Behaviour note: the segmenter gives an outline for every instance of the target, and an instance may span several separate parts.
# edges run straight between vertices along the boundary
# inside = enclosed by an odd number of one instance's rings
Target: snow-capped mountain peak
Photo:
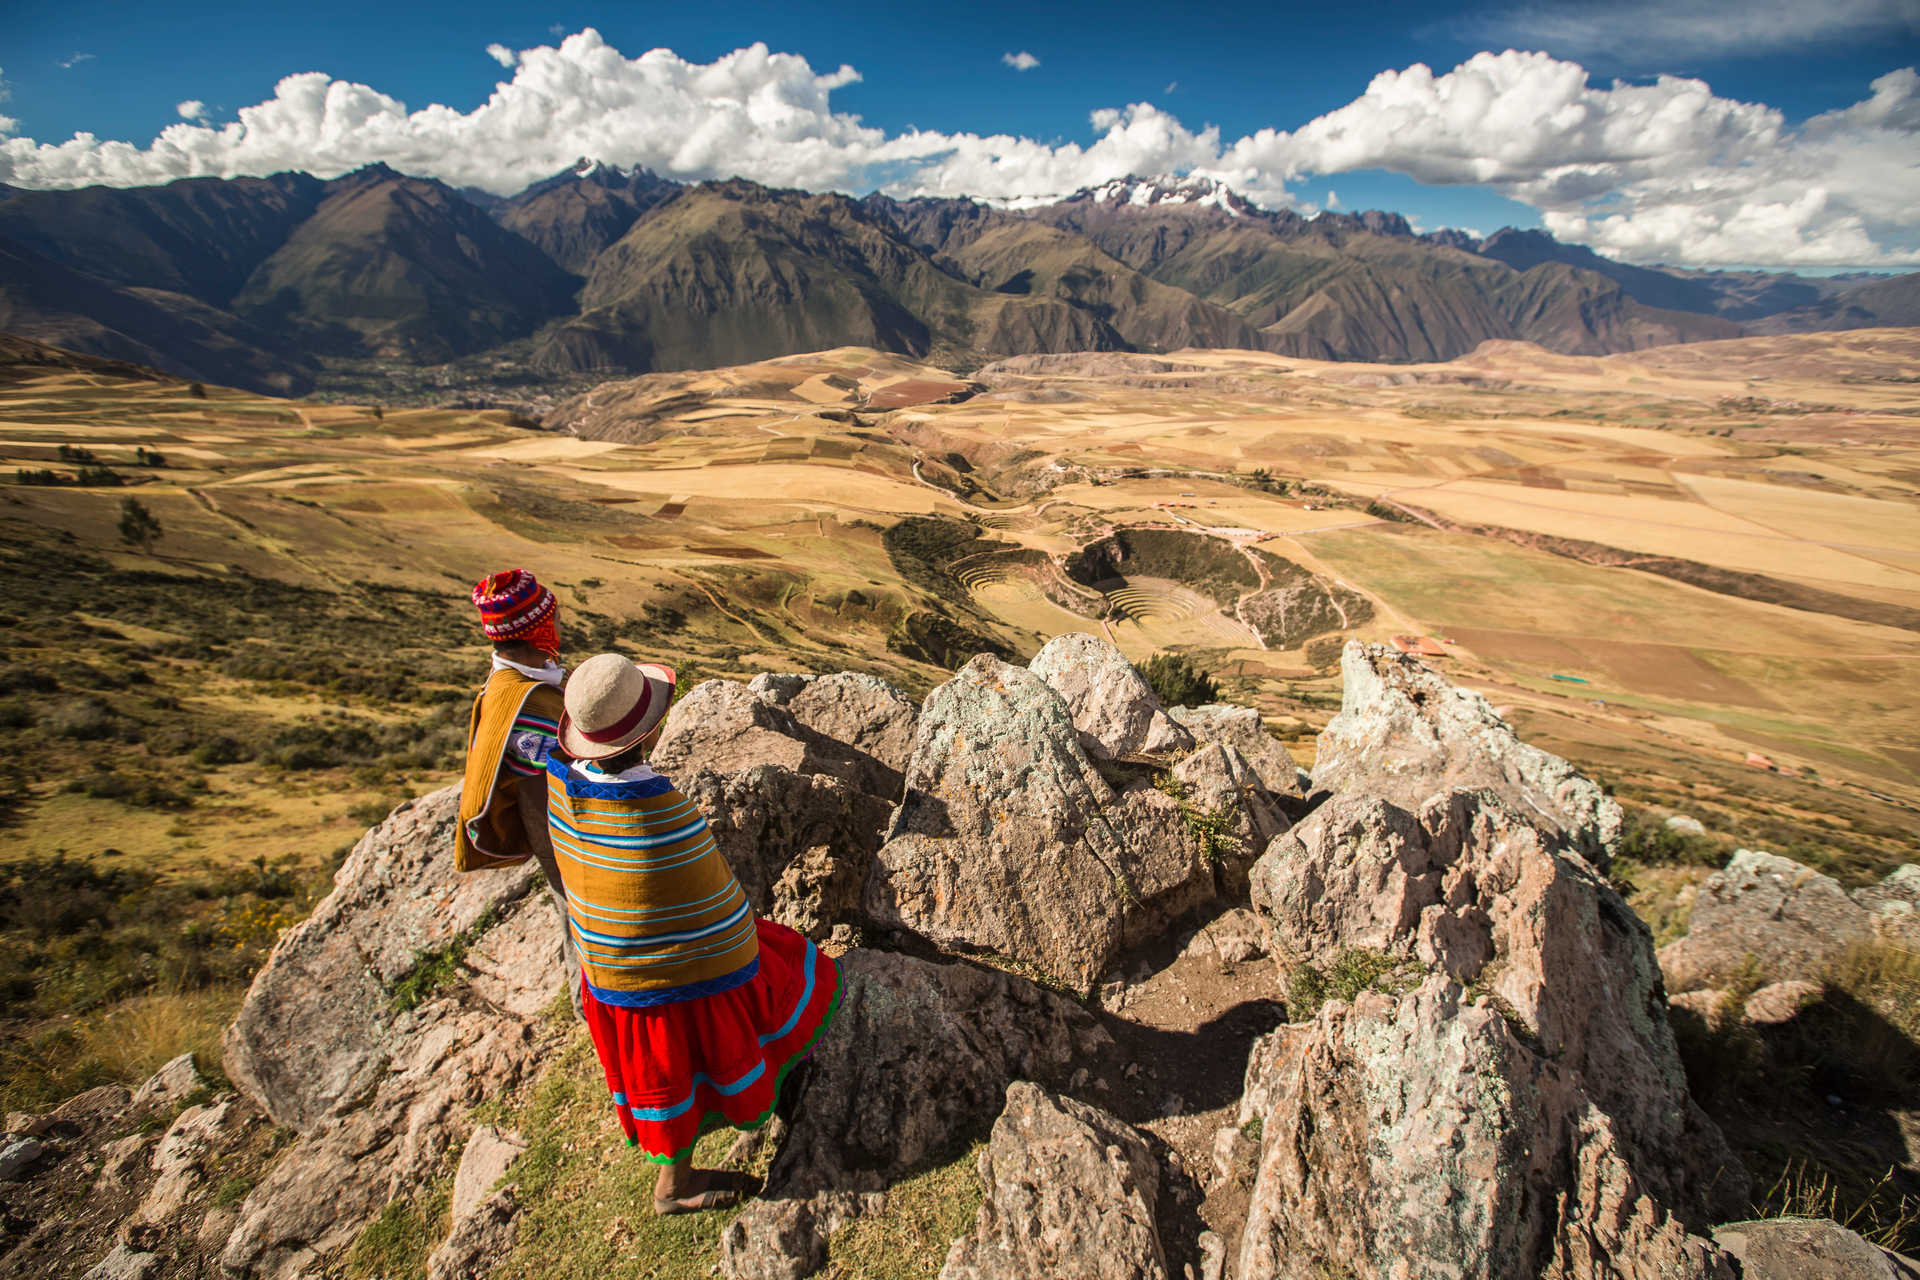
[[[1090,201],[1094,203],[1146,207],[1179,205],[1216,208],[1236,218],[1255,212],[1253,205],[1216,179],[1197,175],[1144,177],[1129,175],[1079,192],[1068,199]]]

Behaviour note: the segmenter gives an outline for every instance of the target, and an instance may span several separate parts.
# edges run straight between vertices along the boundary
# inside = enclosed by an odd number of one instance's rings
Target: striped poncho
[[[665,778],[646,771],[638,779],[591,773],[556,757],[548,759],[549,827],[558,867],[566,889],[569,921],[589,990],[602,1003],[630,1007],[666,1004],[719,993],[748,982],[758,969],[758,948],[754,914],[742,889],[713,840],[701,812]]]

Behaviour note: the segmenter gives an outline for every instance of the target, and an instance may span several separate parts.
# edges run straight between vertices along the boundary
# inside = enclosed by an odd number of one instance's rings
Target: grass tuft
[[[391,1008],[396,1012],[405,1012],[414,1008],[457,977],[468,951],[499,920],[496,908],[490,905],[473,924],[439,950],[416,952],[411,966],[395,983],[391,991]]]
[[[1297,1022],[1311,1017],[1331,999],[1349,1003],[1365,990],[1376,989],[1396,994],[1410,987],[1417,965],[1379,950],[1368,948],[1342,948],[1324,967],[1308,964],[1298,965],[1290,975],[1286,1003],[1288,1020]]]

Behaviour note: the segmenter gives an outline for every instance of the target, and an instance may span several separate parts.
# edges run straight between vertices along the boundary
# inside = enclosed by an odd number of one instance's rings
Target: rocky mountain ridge
[[[292,173],[261,179],[187,179],[156,188],[0,191],[0,328],[96,354],[151,364],[179,375],[298,395],[328,370],[477,361],[472,377],[517,380],[709,367],[852,343],[965,364],[996,356],[1065,351],[1238,347],[1320,358],[1399,361],[1449,360],[1489,339],[1522,338],[1574,355],[1772,331],[1913,323],[1912,279],[1827,281],[1673,272],[1614,263],[1538,232],[1417,234],[1398,214],[1263,211],[1210,178],[1129,177],[1030,208],[995,208],[962,199],[862,199],[770,189],[740,180],[687,185],[586,160],[509,198],[461,191],[377,165],[327,181]]]
[[[786,1280],[818,1273],[850,1225],[883,1214],[900,1180],[980,1137],[984,1203],[946,1255],[943,1280],[1032,1276],[1517,1276],[1782,1276],[1844,1249],[1866,1275],[1900,1276],[1899,1263],[1831,1224],[1743,1223],[1746,1171],[1686,1091],[1651,936],[1605,878],[1620,812],[1595,783],[1516,737],[1480,699],[1384,646],[1348,645],[1343,706],[1311,780],[1239,709],[1164,710],[1118,654],[1090,636],[1061,636],[1024,668],[981,655],[918,706],[875,677],[778,675],[698,685],[671,712],[655,758],[704,809],[754,905],[839,951],[845,994],[798,1109],[776,1129],[764,1187],[720,1234],[722,1275]],[[515,1247],[524,1213],[511,1168],[529,1139],[475,1119],[475,1108],[549,1069],[569,1031],[549,1016],[561,981],[554,909],[532,870],[459,876],[448,851],[456,787],[406,803],[354,847],[325,902],[277,945],[226,1037],[225,1073],[239,1092],[214,1094],[183,1060],[141,1090],[95,1089],[47,1116],[9,1117],[0,1159],[23,1185],[90,1189],[28,1231],[6,1263],[45,1275],[286,1277],[334,1271],[368,1225],[454,1169],[449,1231],[426,1264],[430,1277],[483,1276]],[[1248,1042],[1209,1022],[1180,1053],[1121,1054],[1141,1041],[1125,1016],[1139,949],[1225,911],[1254,922],[1235,950],[1296,976],[1276,1026]],[[1195,1055],[1245,1054],[1240,1095],[1220,1100],[1211,1169],[1182,1161],[1146,1128]],[[1904,929],[1914,917],[1911,866],[1853,906],[1865,929]],[[1299,980],[1362,957],[1375,975],[1344,996],[1315,998]],[[216,1194],[216,1173],[243,1151],[264,1151],[261,1175],[238,1195]],[[1725,873],[1730,904],[1779,867],[1737,863]]]

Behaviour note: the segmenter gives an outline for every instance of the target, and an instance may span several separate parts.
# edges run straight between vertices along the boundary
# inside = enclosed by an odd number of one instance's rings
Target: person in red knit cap
[[[561,691],[567,673],[558,661],[561,649],[556,596],[522,568],[487,575],[471,592],[484,633],[494,646],[489,675],[473,706],[455,842],[457,867],[463,871],[513,866],[533,857],[542,868],[564,919],[566,909],[564,889],[548,835],[545,771],[563,710]],[[560,944],[576,1014],[580,1011],[578,958],[563,927]]]
[[[655,1213],[670,1214],[725,1207],[739,1201],[742,1183],[723,1172],[694,1169],[691,1150],[704,1129],[719,1124],[757,1128],[799,1082],[788,1078],[832,1020],[840,997],[838,967],[806,938],[779,923],[758,919],[696,806],[645,762],[674,693],[673,671],[609,653],[582,662],[567,683],[556,751],[547,758],[551,843],[567,894],[570,930],[582,961],[582,1008],[626,1140],[662,1167],[654,1191]]]

